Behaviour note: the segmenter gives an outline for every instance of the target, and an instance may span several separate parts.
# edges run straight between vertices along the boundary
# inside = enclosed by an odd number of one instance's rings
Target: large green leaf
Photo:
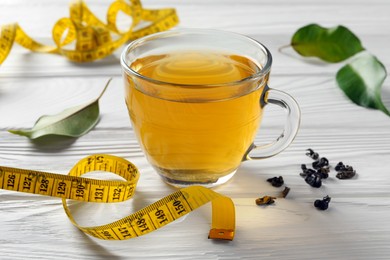
[[[99,119],[99,100],[107,88],[111,80],[110,79],[101,93],[98,98],[86,104],[66,109],[58,114],[54,115],[44,115],[38,119],[32,129],[28,130],[9,130],[9,132],[27,137],[31,139],[35,139],[43,136],[52,135],[68,136],[73,137],[78,137],[85,134],[93,128],[97,123]]]
[[[341,25],[333,28],[325,28],[315,24],[311,24],[301,28],[296,31],[291,40],[291,45],[300,55],[309,57],[310,56],[317,57],[325,61],[334,63],[342,61],[363,50],[364,50],[360,41],[357,36],[352,33],[349,29]]]
[[[375,57],[368,53],[363,53],[349,63],[342,67],[338,72],[336,76],[336,79],[339,86],[350,99],[355,103],[361,106],[380,110],[390,116],[390,112],[384,105],[381,99],[381,87],[387,75],[384,65]]]

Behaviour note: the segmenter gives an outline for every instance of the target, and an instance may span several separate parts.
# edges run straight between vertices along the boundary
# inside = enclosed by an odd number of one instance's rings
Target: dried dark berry
[[[290,188],[286,186],[282,192],[282,197],[285,198],[286,198],[286,197],[290,191]]]
[[[344,166],[343,162],[339,162],[335,167],[336,172],[337,171],[340,171],[344,169],[345,166]]]
[[[327,166],[326,166],[319,169],[323,172],[329,173],[330,171],[329,167]]]
[[[329,203],[331,199],[331,197],[329,197],[328,195],[326,196],[321,200],[316,200],[314,203],[314,205],[317,209],[324,210],[328,209]]]
[[[312,169],[308,168],[310,169],[307,169],[303,170],[303,172],[299,174],[303,177],[306,177],[307,175],[311,175],[316,173],[316,171]]]
[[[283,177],[281,176],[277,177],[275,177],[267,179],[267,181],[271,183],[272,186],[277,187],[281,187],[284,183]]]
[[[315,169],[317,169],[321,168],[320,163],[320,161],[315,161],[312,163],[312,167]]]
[[[311,149],[310,148],[306,150],[308,151],[306,154],[306,155],[315,160],[317,160],[319,156],[319,154],[315,152]]]
[[[352,178],[356,175],[356,171],[352,170],[353,171],[349,170],[344,170],[346,171],[341,171],[336,174],[336,177],[339,179],[348,179]]]
[[[269,205],[274,203],[276,198],[276,197],[269,196],[265,196],[260,198],[259,198],[255,201],[257,205]]]
[[[312,165],[314,169],[319,169],[325,166],[328,166],[329,164],[329,162],[327,158],[323,157],[318,160],[313,162]]]
[[[307,168],[306,164],[301,164],[301,168],[304,172]]]
[[[326,157],[322,157],[320,160],[321,165],[324,166],[329,166],[329,162],[327,158]]]
[[[329,176],[329,174],[325,172],[319,172],[319,177],[322,179],[327,179]]]
[[[311,175],[307,175],[305,179],[306,183],[307,183],[311,186],[317,188],[321,187],[322,183],[321,179],[318,175],[312,174]]]
[[[310,157],[314,154],[314,151],[313,150],[309,148],[308,150],[307,148],[307,152],[306,155]]]
[[[318,169],[316,173],[320,178],[325,179],[329,177],[329,168],[327,167],[323,167],[319,169]]]

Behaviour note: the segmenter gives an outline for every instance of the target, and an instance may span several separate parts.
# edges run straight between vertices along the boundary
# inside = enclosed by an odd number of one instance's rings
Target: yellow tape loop
[[[18,24],[11,24],[0,27],[1,31],[0,38],[0,65],[5,60],[9,53],[14,42],[34,52],[59,54],[72,61],[79,62],[87,62],[101,59],[113,53],[115,50],[128,41],[153,33],[166,30],[174,26],[178,23],[178,18],[174,9],[161,9],[151,10],[143,9],[140,0],[133,0],[127,1],[121,0],[117,0],[112,3],[108,9],[106,17],[107,19],[107,25],[97,18],[81,0],[76,0],[70,3],[70,17],[58,20],[54,26],[52,31],[52,35],[55,46],[49,46],[41,44],[35,41],[24,32]],[[132,23],[128,31],[122,32],[118,30],[116,23],[117,15],[120,11],[132,18]],[[75,41],[73,49],[64,47],[72,44]],[[143,22],[147,22],[148,25],[141,26]],[[138,26],[138,30],[133,30]]]
[[[133,196],[139,177],[139,171],[133,164],[123,158],[104,154],[95,154],[87,157],[79,161],[72,169],[68,175],[64,175],[0,166],[0,188],[3,189],[62,198],[64,209],[70,220],[77,228],[86,233],[97,238],[109,240],[124,240],[147,234],[168,224],[211,201],[212,205],[212,228],[209,234],[209,238],[218,239],[232,240],[234,236],[235,224],[235,212],[234,205],[231,199],[204,187],[198,186],[193,186],[179,190],[136,212],[122,219],[106,225],[90,227],[83,227],[77,224],[67,205],[67,199],[77,200],[87,202],[98,202],[102,203],[119,202],[129,199]],[[114,173],[122,177],[125,181],[98,180],[80,176],[91,171],[101,171]]]

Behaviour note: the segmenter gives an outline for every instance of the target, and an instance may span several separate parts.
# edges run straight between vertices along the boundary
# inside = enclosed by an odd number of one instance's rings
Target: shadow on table
[[[383,103],[390,112],[390,87],[388,86],[383,86],[384,90],[383,88],[382,95],[382,99]]]
[[[111,251],[107,250],[107,248],[99,244],[95,241],[89,236],[85,234],[83,234],[86,240],[85,241],[85,248],[89,249],[90,251],[94,253],[94,259],[111,259],[109,260],[123,259],[121,256],[115,255],[115,253]]]
[[[72,137],[53,135],[46,135],[48,136],[43,136],[36,139],[33,139],[29,141],[34,145],[34,148],[41,151],[42,152],[49,152],[53,153],[60,152],[64,150],[69,148],[77,139],[78,138]]]
[[[84,63],[68,61],[70,62],[72,66],[82,68],[96,68],[105,67],[108,65],[115,65],[119,66],[120,62],[120,58],[115,55],[109,55],[103,59],[94,61],[92,62],[84,62]]]
[[[231,180],[224,184],[219,187],[216,187],[215,191],[224,193],[226,195],[230,196],[239,194],[242,196],[260,196],[261,194],[266,195],[269,193],[271,193],[267,195],[275,195],[274,193],[278,191],[267,182],[267,178],[274,177],[264,169],[260,167],[248,166],[244,164],[238,168],[236,173]]]

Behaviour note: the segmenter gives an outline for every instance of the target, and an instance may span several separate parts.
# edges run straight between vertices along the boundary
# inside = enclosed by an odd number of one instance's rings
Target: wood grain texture
[[[288,43],[295,30],[306,24],[315,22],[327,26],[343,24],[350,28],[361,38],[363,45],[380,59],[390,71],[390,52],[387,46],[390,39],[390,2],[386,0],[309,1],[234,0],[161,1],[143,0],[145,8],[175,7],[178,11],[182,28],[193,27],[224,29],[248,35],[264,43],[271,51],[274,57],[270,86],[290,93],[300,104],[302,115],[301,128],[292,145],[279,155],[266,160],[243,162],[233,180],[215,190],[231,197],[236,205],[237,233],[234,242],[208,241],[207,236],[211,219],[210,205],[204,206],[186,217],[146,236],[126,241],[101,241],[84,235],[71,225],[58,199],[0,190],[0,259],[328,259],[388,259],[390,254],[390,190],[389,166],[390,156],[390,118],[381,112],[356,106],[345,97],[335,82],[335,74],[342,64],[327,65],[314,59],[301,59],[288,48],[282,53],[278,52],[279,47]],[[120,218],[153,202],[175,190],[162,182],[146,160],[135,138],[124,101],[119,56],[121,50],[104,60],[88,64],[74,64],[56,55],[33,54],[15,45],[10,55],[0,68],[0,165],[32,169],[64,174],[80,159],[92,153],[107,153],[124,157],[136,164],[142,174],[134,200],[114,205],[71,204],[77,219],[83,224],[101,224]],[[100,102],[101,118],[96,128],[86,135],[77,139],[67,138],[53,142],[33,141],[8,133],[10,128],[30,128],[40,115],[57,113],[68,107],[88,102],[98,95],[109,77],[115,78]],[[34,38],[43,42],[51,43],[51,28],[56,20],[68,14],[68,0],[4,1],[0,1],[0,24],[16,21]],[[340,161],[354,166],[358,174],[353,180],[338,180],[333,169],[321,188],[310,188],[299,175],[301,163],[309,164],[312,160],[305,155],[306,148],[312,148],[328,159],[333,167]],[[267,143],[279,136],[286,117],[282,110],[268,105],[261,129],[256,139],[257,144]],[[286,199],[278,199],[274,206],[260,207],[255,205],[255,198],[265,195],[278,195],[282,188],[276,189],[266,182],[267,178],[282,175],[291,191]],[[89,7],[103,19],[109,2],[101,0],[88,0]],[[315,209],[312,202],[328,194],[332,199],[330,208],[323,212]],[[387,78],[382,91],[385,104],[390,108],[390,82]]]

